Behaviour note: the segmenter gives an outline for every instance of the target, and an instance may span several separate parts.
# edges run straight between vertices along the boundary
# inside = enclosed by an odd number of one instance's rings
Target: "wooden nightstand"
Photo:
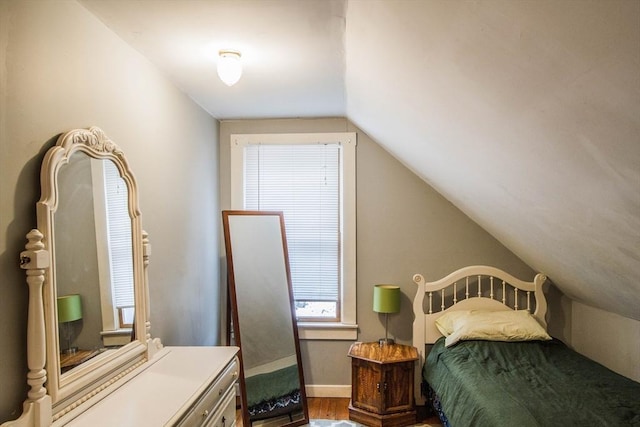
[[[82,363],[92,358],[101,352],[98,350],[77,350],[73,353],[60,353],[60,364],[61,372],[65,372]]]
[[[349,405],[349,419],[369,426],[382,427],[395,427],[411,425],[416,423],[416,413],[413,394],[414,368],[415,362],[418,358],[417,350],[413,347],[399,344],[381,345],[377,342],[371,343],[354,343],[350,348],[348,356],[352,358],[352,390],[351,401]]]

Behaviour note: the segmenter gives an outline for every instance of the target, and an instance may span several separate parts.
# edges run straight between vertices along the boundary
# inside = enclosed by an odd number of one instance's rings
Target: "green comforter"
[[[640,426],[640,384],[619,375],[571,350],[560,341],[504,342],[467,341],[448,348],[444,348],[444,338],[440,338],[427,357],[422,376],[434,390],[452,427],[547,426]]]
[[[298,374],[298,365],[292,365],[269,373],[256,375],[245,379],[246,391],[249,408],[250,407],[263,402],[274,400],[291,394],[300,390],[300,380]]]

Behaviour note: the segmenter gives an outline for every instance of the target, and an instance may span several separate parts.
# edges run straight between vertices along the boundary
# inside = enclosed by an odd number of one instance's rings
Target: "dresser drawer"
[[[222,400],[220,407],[206,419],[203,425],[206,427],[234,427],[236,423],[236,397],[235,390],[233,387],[227,391]]]
[[[193,407],[177,425],[183,427],[201,426],[207,420],[212,419],[212,413],[218,413],[219,409],[225,409],[221,405],[223,397],[226,399],[229,390],[235,399],[235,389],[233,386],[238,377],[239,369],[239,362],[237,356],[229,364],[222,373],[210,386],[203,394]],[[234,412],[232,412],[232,417],[228,418],[235,420],[235,405],[233,405]],[[227,422],[227,426],[231,425]]]

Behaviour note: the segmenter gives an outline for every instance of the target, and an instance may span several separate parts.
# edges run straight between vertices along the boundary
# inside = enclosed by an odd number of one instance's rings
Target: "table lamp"
[[[72,335],[72,331],[70,323],[71,322],[82,319],[82,304],[80,295],[76,294],[62,296],[57,298],[57,305],[58,323],[62,324],[63,330],[62,330],[67,346],[66,353],[71,354],[75,352],[75,349],[71,347]]]
[[[374,312],[385,314],[385,338],[379,339],[379,344],[382,345],[394,344],[394,340],[388,338],[388,313],[396,313],[400,311],[400,289],[398,286],[385,284],[374,285],[373,308]]]

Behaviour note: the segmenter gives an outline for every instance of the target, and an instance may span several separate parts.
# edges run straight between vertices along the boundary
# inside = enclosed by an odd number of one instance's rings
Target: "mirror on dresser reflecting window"
[[[283,214],[279,212],[241,211],[222,211],[223,223],[235,344],[240,347],[241,365],[240,385],[243,425],[294,426],[306,424],[309,420],[292,291]]]
[[[21,420],[31,420],[28,425],[49,425],[150,359],[162,346],[159,340],[150,338],[147,276],[146,269],[150,250],[146,233],[142,232],[136,181],[122,150],[97,127],[70,131],[60,136],[55,145],[46,152],[41,169],[41,197],[36,206],[37,227],[27,234],[26,250],[21,253],[20,266],[26,271],[30,294],[27,338],[29,391]]]
[[[61,372],[66,372],[108,349],[114,349],[130,342],[135,310],[131,218],[128,208],[128,187],[113,160],[92,158],[83,152],[75,152],[60,169],[58,175],[58,205],[54,214],[55,246],[55,270],[58,298],[77,294],[80,298],[75,304],[75,314],[66,317],[66,304],[58,299],[58,321],[60,333]]]

